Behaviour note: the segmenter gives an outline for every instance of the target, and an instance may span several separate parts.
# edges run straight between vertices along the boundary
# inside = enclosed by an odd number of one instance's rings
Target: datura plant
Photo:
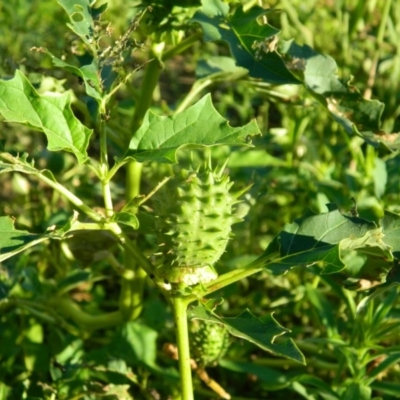
[[[121,328],[131,340],[141,363],[151,373],[160,373],[154,346],[152,356],[136,346],[151,337],[141,319],[148,285],[161,293],[173,314],[176,352],[174,357],[179,363],[180,394],[170,394],[183,400],[193,400],[192,371],[204,378],[205,368],[215,365],[225,353],[233,336],[248,341],[275,356],[285,358],[293,364],[304,365],[306,360],[292,339],[283,337],[289,332],[270,315],[255,316],[248,310],[226,317],[214,292],[259,272],[280,275],[295,267],[317,266],[320,273],[339,274],[342,284],[368,281],[376,286],[374,297],[399,283],[398,269],[400,216],[387,211],[379,223],[363,219],[354,211],[343,215],[333,203],[322,215],[310,213],[286,225],[261,253],[252,255],[251,262],[218,274],[220,261],[233,241],[232,226],[242,220],[237,211],[243,194],[251,188],[251,181],[236,188],[230,179],[225,152],[222,161],[214,159],[218,149],[229,148],[232,156],[243,155],[236,149],[251,147],[252,138],[261,133],[254,119],[243,126],[230,126],[215,108],[207,90],[219,82],[234,82],[246,79],[250,88],[285,85],[304,88],[296,96],[311,94],[349,134],[357,135],[369,144],[393,151],[400,147],[398,138],[380,131],[379,120],[384,105],[379,102],[365,99],[351,83],[337,77],[335,61],[305,46],[279,40],[279,31],[267,23],[266,16],[272,11],[260,7],[254,2],[244,7],[219,0],[185,1],[174,6],[167,2],[137,2],[127,29],[114,38],[112,26],[104,20],[107,4],[96,5],[92,0],[58,0],[69,19],[68,26],[75,36],[70,49],[60,58],[42,46],[33,48],[76,83],[74,95],[54,78],[34,85],[22,70],[0,80],[0,112],[5,122],[23,125],[27,136],[38,130],[47,137],[46,148],[39,154],[30,146],[7,139],[0,154],[0,171],[46,192],[43,201],[51,197],[41,224],[29,223],[15,212],[0,217],[0,259],[6,271],[13,269],[12,259],[33,259],[30,274],[41,274],[35,281],[42,289],[36,297],[24,296],[17,277],[9,287],[2,286],[0,307],[5,313],[18,308],[47,323],[59,326],[78,337],[88,338],[98,329]],[[168,62],[198,46],[202,39],[206,42],[223,43],[223,55],[203,65],[203,75],[196,80],[185,97],[164,102],[157,112],[151,109],[161,79]],[[106,295],[105,279],[111,279],[114,288],[119,287],[119,298],[112,298],[114,308],[103,314],[95,300]],[[369,385],[379,375],[372,366],[362,380],[355,377],[349,387]],[[94,273],[98,260],[111,269],[112,279]],[[188,170],[185,147],[203,160]],[[85,250],[84,269],[77,268],[77,243]],[[224,398],[231,398],[215,381],[201,378]],[[65,163],[57,167],[49,155],[64,154]],[[85,297],[78,289],[84,284],[97,290]],[[354,314],[363,313],[371,298],[366,298]],[[153,177],[144,190],[140,185],[145,176]],[[87,300],[92,306],[86,308],[79,306],[78,298]],[[90,195],[80,188],[87,179],[90,184]],[[357,268],[347,269],[347,260],[358,261]],[[145,392],[144,385],[133,378],[130,373],[131,382]],[[145,335],[136,342],[138,331]],[[128,98],[129,108],[121,99]]]

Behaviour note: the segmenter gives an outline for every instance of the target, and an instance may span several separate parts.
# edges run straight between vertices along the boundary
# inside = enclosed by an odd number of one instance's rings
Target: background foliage
[[[399,156],[384,146],[372,147],[357,135],[349,135],[303,86],[266,84],[250,79],[226,60],[225,71],[231,68],[237,75],[222,75],[207,86],[204,80],[212,68],[221,73],[221,56],[229,56],[229,46],[223,42],[198,42],[189,50],[165,62],[151,108],[157,114],[169,114],[178,108],[188,92],[193,91],[195,100],[210,92],[215,107],[234,127],[243,126],[255,117],[262,134],[253,141],[255,148],[214,148],[212,158],[224,160],[229,156],[228,169],[238,189],[253,183],[240,206],[245,222],[233,226],[235,235],[217,268],[222,272],[228,272],[259,255],[285,226],[311,209],[314,213],[327,212],[327,203],[335,203],[341,211],[358,213],[360,217],[376,222],[384,216],[384,209],[400,213]],[[65,292],[89,314],[112,311],[118,306],[119,283],[116,267],[100,253],[107,247],[112,253],[117,245],[105,232],[89,237],[77,237],[68,244],[69,260],[57,241],[43,243],[0,264],[0,398],[91,399],[155,399],[180,398],[173,393],[178,381],[177,364],[162,351],[163,344],[175,342],[171,312],[151,281],[146,282],[144,308],[140,318],[116,328],[92,330],[63,314],[63,303],[39,306],[54,293]],[[217,367],[209,369],[209,374],[232,395],[232,399],[297,398],[316,399],[395,398],[400,391],[399,303],[397,287],[384,286],[385,292],[373,289],[387,275],[359,276],[361,261],[351,252],[346,260],[347,274],[320,275],[322,266],[295,267],[283,276],[264,272],[224,288],[215,295],[226,298],[220,309],[224,317],[237,316],[247,307],[258,317],[270,314],[286,328],[307,359],[307,366],[273,357],[250,343],[236,338]],[[267,14],[269,24],[281,28],[281,38],[295,40],[335,59],[341,78],[354,84],[366,98],[377,99],[384,103],[381,131],[398,133],[399,129],[400,1],[281,1],[262,4],[277,11]],[[66,29],[67,15],[56,2],[20,1],[0,5],[0,77],[11,78],[17,68],[24,72],[40,94],[73,88],[72,109],[82,123],[91,129],[96,128],[91,113],[94,105],[85,94],[84,86],[76,76],[52,65],[51,58],[31,47],[44,47],[67,63],[82,55],[77,38]],[[50,226],[62,224],[72,212],[70,205],[58,194],[27,174],[0,174],[0,215],[14,215],[16,228],[39,234]],[[91,205],[101,204],[101,188],[93,173],[89,173],[68,153],[48,152],[46,138],[18,125],[1,123],[0,135],[3,146],[15,154],[28,152],[39,168],[49,169],[57,179]],[[134,52],[127,54],[121,69],[128,74],[146,62],[146,26],[178,25],[197,10],[195,2],[175,3],[156,2],[141,23],[146,25],[132,34],[136,41]],[[139,85],[144,76],[140,69],[115,97],[108,124],[111,156],[119,157],[129,136],[132,114],[140,99]],[[124,33],[141,4],[112,0],[105,16],[111,23],[110,43]],[[148,193],[173,167],[148,162],[143,168],[142,193]],[[125,177],[122,172],[111,183],[116,208],[124,206]],[[143,221],[138,242],[151,253],[154,242]],[[198,379],[195,398],[219,398]],[[90,141],[89,155],[96,157],[100,144],[96,132]],[[189,165],[190,151],[179,152],[180,163]],[[370,302],[362,302],[371,293]]]

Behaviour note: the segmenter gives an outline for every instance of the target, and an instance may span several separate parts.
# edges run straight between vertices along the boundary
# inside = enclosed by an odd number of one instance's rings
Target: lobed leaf
[[[228,5],[219,0],[204,0],[202,8],[195,13],[192,21],[200,24],[206,41],[223,41],[227,42],[238,67],[246,68],[250,76],[274,84],[302,84],[314,98],[328,110],[333,118],[344,127],[347,133],[360,136],[368,143],[376,147],[382,146],[392,151],[400,150],[400,135],[396,133],[386,133],[380,129],[384,104],[377,100],[365,99],[356,87],[351,84],[351,78],[345,79],[340,79],[337,73],[338,68],[335,61],[331,57],[318,53],[307,45],[299,46],[293,41],[278,41],[279,30],[266,23],[257,23],[273,11],[256,6],[245,12],[240,6],[230,14]]]
[[[236,61],[238,66],[246,68],[249,72],[250,76],[263,79],[269,82],[277,84],[299,83],[296,77],[289,72],[280,56],[272,49],[269,51],[259,51],[265,48],[268,49],[269,40],[279,33],[279,30],[267,24],[259,25],[254,21],[269,12],[261,7],[253,7],[247,14],[239,6],[231,16],[229,13],[229,6],[218,0],[208,0],[203,2],[203,7],[195,13],[191,21],[199,23],[202,27],[205,41],[216,41],[223,40],[227,42]]]
[[[15,77],[10,80],[0,80],[0,114],[2,114],[6,121],[20,123],[45,133],[48,140],[48,150],[55,151],[63,150],[71,152],[77,157],[79,163],[83,163],[88,159],[86,151],[92,131],[80,123],[73,113],[70,106],[71,103],[69,94],[57,95],[39,95],[25,76],[20,71],[16,71]]]
[[[198,319],[208,321],[212,323],[219,323],[224,325],[228,331],[232,335],[249,341],[253,343],[264,350],[276,355],[288,358],[296,361],[305,365],[305,360],[303,355],[291,339],[281,342],[276,342],[276,338],[290,331],[280,326],[271,314],[261,318],[256,317],[247,310],[234,318],[219,317],[202,306],[197,306],[190,310],[188,314],[190,319]]]
[[[131,140],[126,158],[133,158],[139,162],[152,161],[171,163],[177,162],[176,154],[179,149],[185,147],[202,147],[218,145],[249,145],[249,137],[261,133],[255,121],[253,121],[242,127],[230,127],[228,123],[215,109],[212,103],[210,95],[206,95],[198,102],[179,114],[167,117],[154,115],[150,110],[145,116],[143,123]]]
[[[320,261],[324,266],[324,273],[337,273],[346,267],[344,260],[344,254],[350,254],[353,260],[355,254],[362,255],[363,265],[353,273],[360,278],[383,281],[391,267],[391,262],[394,258],[392,251],[398,247],[395,237],[395,232],[399,218],[391,214],[384,219],[381,227],[377,227],[375,223],[353,216],[343,215],[331,205],[329,212],[316,215],[308,215],[286,225],[282,232],[273,240],[259,260],[264,260],[267,269],[275,273],[284,273],[293,267],[302,265],[308,266]]]

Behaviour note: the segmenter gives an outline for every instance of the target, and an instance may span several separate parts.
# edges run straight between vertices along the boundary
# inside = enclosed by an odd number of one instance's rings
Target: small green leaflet
[[[219,317],[202,306],[198,306],[191,309],[188,313],[189,319],[198,319],[215,323],[219,323],[224,325],[228,331],[232,335],[249,341],[253,343],[264,350],[276,355],[291,359],[303,364],[305,364],[305,360],[303,355],[291,339],[284,341],[276,342],[276,338],[290,331],[284,328],[270,315],[260,318],[255,317],[248,309],[236,317],[232,318]]]
[[[98,67],[94,58],[90,64],[84,65],[78,68],[78,67],[71,65],[56,57],[46,49],[40,49],[38,50],[43,51],[50,56],[52,61],[54,65],[74,74],[79,77],[84,81],[86,93],[90,96],[94,98],[99,101],[102,99],[102,89],[99,74]]]
[[[88,160],[86,151],[92,131],[80,123],[73,113],[70,106],[71,102],[69,94],[39,95],[25,76],[20,71],[16,71],[15,77],[10,80],[0,80],[0,112],[7,122],[15,122],[23,124],[40,131],[44,132],[48,140],[48,150],[53,151],[65,150],[73,153],[81,164]]]
[[[185,147],[190,147],[194,148],[219,145],[250,145],[249,138],[260,133],[258,126],[254,120],[242,127],[230,127],[228,123],[215,109],[212,103],[210,95],[206,95],[198,102],[184,111],[172,116],[157,116],[150,111],[146,113],[143,123],[131,140],[128,151],[124,158],[134,158],[137,162],[152,161],[171,163],[177,163],[176,153],[179,149]]]

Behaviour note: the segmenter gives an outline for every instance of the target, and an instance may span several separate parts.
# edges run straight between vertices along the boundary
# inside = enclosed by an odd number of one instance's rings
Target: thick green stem
[[[104,121],[100,121],[99,125],[100,141],[100,163],[102,191],[104,201],[106,216],[111,217],[113,213],[113,208],[111,192],[108,176],[109,168],[108,158],[107,135]],[[100,111],[105,114],[105,109]]]
[[[121,287],[119,303],[119,308],[125,321],[135,320],[141,313],[143,306],[143,295],[145,283],[147,276],[145,270],[137,266],[134,270],[127,270],[123,275],[121,279]]]
[[[126,172],[127,170],[126,189],[125,195],[127,202],[134,198],[138,196],[140,192],[140,184],[141,180],[142,168],[143,164],[135,161],[132,161],[127,164]]]
[[[114,326],[119,325],[122,321],[122,316],[119,311],[107,313],[99,315],[92,315],[83,311],[77,304],[70,299],[65,297],[54,299],[54,304],[62,313],[71,318],[79,325],[80,325],[86,329],[93,330],[105,328]]]
[[[137,130],[140,126],[143,120],[144,116],[150,107],[153,99],[153,94],[154,90],[158,83],[159,78],[161,71],[161,65],[159,60],[152,54],[150,54],[150,58],[153,58],[146,64],[146,68],[141,86],[139,97],[135,105],[135,109],[134,114],[132,118],[131,125],[131,131],[134,135]]]
[[[187,313],[187,307],[188,303],[185,298],[180,296],[172,297],[172,304],[174,313],[174,317],[177,340],[177,344],[179,360],[179,366],[181,386],[181,396],[182,400],[194,400],[193,392],[192,377],[188,330]]]
[[[121,312],[126,320],[134,319],[138,317],[142,309],[143,293],[147,269],[143,270],[140,265],[141,254],[131,241],[131,246],[125,256],[125,260],[124,265],[126,270],[132,271],[132,276],[128,277],[122,277],[121,283],[120,304],[119,302]],[[148,110],[152,102],[154,90],[158,83],[161,70],[160,62],[153,54],[149,54],[151,59],[146,65],[145,72],[141,86],[139,98],[135,106],[134,114],[131,123],[131,131],[134,135],[142,123],[145,114]],[[126,185],[126,201],[128,202],[137,196],[140,192],[140,185],[142,169],[142,164],[132,161],[127,164]]]

